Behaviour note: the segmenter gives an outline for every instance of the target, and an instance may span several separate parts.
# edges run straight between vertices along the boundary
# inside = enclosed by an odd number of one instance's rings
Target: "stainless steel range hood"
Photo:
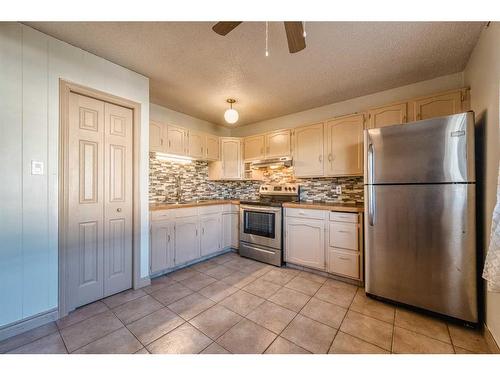
[[[250,163],[251,167],[252,168],[256,169],[261,168],[265,168],[274,166],[279,167],[288,167],[292,166],[292,158],[290,157],[280,157],[278,158],[273,158],[254,161]]]

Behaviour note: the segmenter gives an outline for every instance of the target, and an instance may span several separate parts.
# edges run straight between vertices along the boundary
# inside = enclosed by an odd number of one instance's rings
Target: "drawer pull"
[[[344,230],[338,230],[339,233],[351,233],[351,232]]]
[[[339,259],[347,261],[350,261],[352,259],[345,257],[339,257]]]

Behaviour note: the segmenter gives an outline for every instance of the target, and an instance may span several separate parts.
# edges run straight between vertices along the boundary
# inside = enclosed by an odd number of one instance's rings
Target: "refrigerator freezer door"
[[[460,114],[377,129],[365,130],[365,184],[428,183],[459,182],[475,182],[474,153],[474,116],[472,111]]]
[[[397,185],[365,186],[366,206],[365,234],[366,248],[366,292],[381,297],[471,322],[478,322],[477,306],[475,232],[475,184],[437,184],[435,185]]]

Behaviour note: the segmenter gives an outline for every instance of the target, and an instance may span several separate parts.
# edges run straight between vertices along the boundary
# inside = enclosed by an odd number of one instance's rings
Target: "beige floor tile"
[[[217,281],[204,288],[199,291],[199,293],[208,298],[216,302],[220,302],[220,301],[238,291],[238,289],[225,283],[226,282]]]
[[[274,294],[280,289],[281,289],[281,285],[273,283],[269,281],[264,280],[263,278],[259,278],[243,287],[242,289],[248,292],[263,298],[266,299],[270,297]]]
[[[173,278],[166,276],[160,276],[162,277],[155,278],[151,280],[151,284],[141,289],[142,290],[146,293],[150,294],[160,290],[161,289],[168,286],[172,285],[177,284],[177,280],[176,282]]]
[[[56,322],[59,329],[62,329],[79,322],[106,311],[109,309],[102,301],[98,301],[76,309],[66,316]]]
[[[305,271],[301,271],[299,275],[298,276],[323,284],[327,279],[327,277],[311,272]]]
[[[242,319],[239,323],[234,326],[217,340],[217,343],[232,353],[247,354],[258,354],[263,353],[276,337],[276,335],[270,331],[247,319]]]
[[[329,354],[389,354],[390,352],[379,347],[352,336],[339,331],[337,334],[329,351]]]
[[[281,334],[281,336],[301,347],[313,353],[327,353],[331,345],[337,331],[337,330],[299,314],[294,319],[285,329]]]
[[[299,312],[302,308],[308,301],[310,297],[304,294],[294,290],[284,287],[277,292],[269,298],[269,301],[273,302],[292,311]]]
[[[200,354],[232,354],[218,344],[214,342],[215,343],[210,344],[207,348],[203,350]]]
[[[302,309],[300,312],[303,315],[327,325],[337,329],[339,328],[347,312],[347,309],[337,305],[329,303],[313,297]]]
[[[151,296],[165,305],[171,304],[172,303],[193,293],[193,291],[185,286],[179,283],[168,286],[161,289],[157,291],[152,293]]]
[[[197,273],[199,274],[194,275],[191,277],[180,281],[180,283],[192,290],[197,291],[217,281],[216,279],[207,275],[202,273]]]
[[[460,326],[452,324],[448,324],[452,342],[454,346],[466,349],[473,352],[478,353],[489,353],[490,351],[486,341],[481,331]]]
[[[220,302],[220,304],[237,313],[244,316],[251,312],[259,305],[264,302],[264,299],[249,293],[242,290],[238,291]]]
[[[239,289],[243,288],[245,286],[256,279],[256,277],[251,275],[240,272],[236,272],[221,280],[222,281],[229,285],[233,286]]]
[[[110,308],[114,308],[125,303],[138,298],[146,295],[145,291],[141,289],[135,290],[131,289],[114,295],[104,299],[101,301],[104,303]]]
[[[323,285],[317,292],[314,296],[325,301],[336,304],[345,308],[349,307],[356,293],[357,287],[339,281],[333,280],[327,280]]]
[[[267,349],[264,354],[311,354],[310,352],[281,337],[277,337],[271,345]]]
[[[163,308],[126,326],[140,341],[143,345],[147,345],[176,328],[184,323],[184,320],[167,308]]]
[[[352,310],[371,317],[384,321],[393,325],[395,312],[395,307],[387,303],[376,300],[367,296],[362,288],[359,288],[349,308]]]
[[[252,276],[256,277],[260,277],[273,269],[275,269],[275,267],[261,263],[257,262],[252,264],[248,264],[244,266],[240,269],[240,272],[246,273]]]
[[[192,318],[214,305],[216,303],[211,300],[197,293],[193,293],[167,306],[173,311],[184,319],[188,320]]]
[[[17,348],[7,353],[10,354],[67,354],[66,348],[62,339],[59,333],[60,332],[56,332],[32,342]]]
[[[211,268],[204,272],[205,274],[218,280],[221,280],[237,271],[233,269],[229,268],[222,265],[215,265],[217,266]]]
[[[241,320],[241,316],[226,308],[220,305],[215,305],[197,316],[190,321],[190,323],[209,337],[215,340]]]
[[[293,279],[288,283],[285,286],[288,288],[293,289],[310,296],[313,296],[318,290],[322,285],[322,283],[320,283],[298,276]]]
[[[69,352],[72,352],[98,339],[99,339],[116,330],[123,327],[123,325],[117,317],[109,310],[107,311],[65,328],[60,331],[62,337]]]
[[[213,341],[187,322],[146,347],[148,351],[154,354],[195,354],[199,353],[211,344]]]
[[[268,281],[284,286],[300,273],[300,271],[291,269],[283,268],[277,268],[271,270],[264,275],[263,278]]]
[[[144,347],[126,328],[122,328],[81,348],[74,352],[78,354],[132,354]]]
[[[4,353],[12,350],[54,333],[58,332],[57,325],[53,322],[51,322],[18,335],[11,337],[0,342],[0,353]]]
[[[229,252],[224,254],[223,254],[216,257],[212,258],[214,261],[215,262],[219,264],[224,264],[239,257],[239,255],[234,252]]]
[[[194,276],[199,273],[195,270],[191,268],[185,268],[178,270],[167,275],[169,277],[176,281],[181,281]]]
[[[216,262],[212,259],[211,259],[196,264],[190,267],[190,268],[195,270],[199,272],[205,272],[214,267],[218,266],[218,263]]]
[[[393,353],[406,354],[412,354],[410,353],[419,354],[453,354],[454,352],[452,345],[431,338],[399,327],[395,327],[394,332],[393,345],[392,349]]]
[[[409,330],[414,332],[428,336],[432,338],[440,340],[447,343],[451,343],[451,341],[447,326],[445,322],[438,319],[405,309],[397,307],[396,312],[395,325]]]
[[[155,299],[149,295],[130,301],[112,310],[118,318],[125,324],[128,324],[143,317],[152,313],[153,312],[163,308],[163,305]]]
[[[267,300],[246,316],[248,319],[273,332],[279,335],[285,327],[289,324],[296,315],[296,313],[292,311],[268,301]]]
[[[363,315],[353,311],[348,311],[348,312],[340,328],[341,331],[376,345],[387,350],[391,350],[393,327],[391,324]]]

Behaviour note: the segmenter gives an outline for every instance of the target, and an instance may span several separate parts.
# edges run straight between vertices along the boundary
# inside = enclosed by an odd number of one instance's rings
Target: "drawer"
[[[330,222],[329,229],[329,245],[332,247],[341,248],[358,251],[359,250],[358,243],[358,224],[339,222]]]
[[[320,210],[305,209],[295,208],[286,208],[285,211],[285,215],[289,217],[308,218],[315,219],[319,219],[323,220],[327,217],[328,211]]]
[[[328,263],[328,272],[357,279],[361,278],[360,277],[360,272],[359,265],[360,257],[358,253],[354,253],[347,251],[343,251],[340,249],[329,250]]]
[[[172,209],[173,213],[174,211],[174,216],[177,218],[189,217],[198,215],[198,208],[196,207],[189,207],[187,208],[180,208]]]
[[[220,204],[218,204],[214,205],[200,206],[198,209],[198,213],[201,215],[209,214],[218,213],[222,212],[222,209],[224,205]]]
[[[231,204],[224,204],[222,207],[222,212],[225,213],[232,213],[239,212],[239,205]]]
[[[173,216],[173,211],[171,210],[160,210],[158,211],[152,211],[151,214],[151,221],[158,221],[171,219]]]
[[[331,221],[347,222],[354,223],[358,223],[359,214],[353,213],[337,212],[331,211],[329,215],[330,222]]]

